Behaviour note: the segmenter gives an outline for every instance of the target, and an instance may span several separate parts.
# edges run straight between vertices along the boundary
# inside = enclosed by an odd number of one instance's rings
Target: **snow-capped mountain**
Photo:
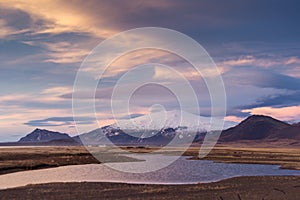
[[[211,118],[200,116],[182,111],[175,110],[173,111],[169,111],[153,112],[149,114],[131,119],[121,120],[114,124],[97,129],[81,135],[75,139],[80,140],[85,144],[107,144],[109,141],[115,144],[151,144],[166,145],[175,138],[176,143],[188,143],[194,140],[197,141],[202,140],[208,131],[219,130],[221,128],[214,128],[211,124]],[[237,123],[225,121],[223,130],[235,125]]]
[[[177,129],[183,128],[190,131],[205,132],[209,130],[219,130],[221,129],[212,125],[210,117],[205,117],[193,114],[188,112],[177,110],[167,111],[153,112],[149,114],[131,119],[124,120],[120,120],[116,123],[109,126],[111,127],[123,130],[158,130],[170,128]],[[229,121],[224,121],[224,126],[221,130],[227,129],[236,125],[237,123]],[[220,118],[215,120],[221,120]]]

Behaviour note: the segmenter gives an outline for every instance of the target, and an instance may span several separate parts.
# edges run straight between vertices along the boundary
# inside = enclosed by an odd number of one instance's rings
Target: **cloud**
[[[126,115],[122,116],[117,119],[123,120],[121,119],[131,119],[139,117],[144,115],[145,114],[136,113],[132,113],[134,114]]]
[[[73,34],[68,34],[69,36],[51,37],[43,37],[42,36],[43,40],[36,36],[34,36],[29,40],[22,41],[22,43],[31,47],[35,47],[41,49],[36,56],[40,58],[37,62],[39,63],[43,62],[47,63],[64,64],[76,64],[81,63],[84,59],[90,52],[95,45],[94,38],[90,38],[80,37],[76,38]],[[22,58],[21,62],[13,62],[17,64],[26,62],[26,58]],[[33,61],[30,57],[28,61]],[[65,40],[68,37],[68,41]],[[20,58],[16,59],[20,61]]]
[[[33,94],[27,93],[29,94],[10,95],[6,95],[0,96],[0,103],[5,106],[10,107],[18,106],[25,107],[29,109],[39,108],[40,109],[48,109],[67,108],[71,108],[70,101],[66,100],[54,95],[49,95]]]
[[[256,61],[254,57],[252,56],[244,56],[246,57],[241,57],[237,59],[227,60],[221,63],[219,63],[222,67],[222,65],[229,66],[239,66],[252,64]]]
[[[294,56],[292,57],[291,57],[285,60],[284,62],[286,65],[295,64],[300,65],[300,59],[298,57]]]
[[[276,108],[285,107],[289,107],[298,105],[300,101],[300,87],[299,89],[300,82],[299,78],[292,77],[276,73],[270,70],[263,70],[259,68],[244,67],[243,69],[233,70],[223,76],[226,88],[227,99],[228,105],[228,115],[233,116],[242,117],[246,117],[250,112],[241,112],[244,110],[250,110],[262,107],[272,107]]]
[[[73,125],[75,125],[75,120],[77,124],[93,124],[95,123],[95,119],[90,117],[75,117],[77,118],[69,117],[50,117],[52,118],[48,118],[40,120],[32,120],[25,123],[24,124],[29,126],[40,127],[60,126]]]
[[[273,106],[277,107],[294,106],[299,104],[300,100],[300,89],[299,91],[293,92],[289,92],[278,94],[274,94],[262,97],[257,99],[255,103],[248,105],[242,107],[242,109],[248,109],[260,107]]]
[[[71,92],[73,89],[71,87],[63,86],[59,86],[57,87],[53,87],[45,89],[40,93],[44,95],[59,96],[63,94]]]
[[[243,117],[233,116],[227,116],[223,119],[227,121],[237,122],[237,123],[241,122],[244,118]]]
[[[264,55],[256,56],[251,55],[247,55],[245,56],[241,56],[237,58],[229,59],[222,61],[218,62],[218,65],[221,69],[223,73],[232,70],[233,68],[253,66],[251,67],[259,67],[267,69],[271,69],[280,73],[294,77],[299,77],[300,75],[299,67],[300,63],[300,59],[298,57],[294,56],[283,57],[280,55],[267,55],[269,56]]]
[[[298,121],[300,118],[300,105],[296,105],[298,106],[293,106],[277,108],[269,107],[261,107],[257,108],[249,109],[242,110],[242,112],[249,113],[252,115],[266,115],[271,116],[280,120],[291,121],[289,120],[295,121],[293,120]]]
[[[90,56],[88,62],[86,61],[83,71],[88,72],[97,78],[99,77],[94,75],[99,73],[99,69],[104,69],[105,65],[106,65],[105,61],[112,61],[107,67],[105,72],[102,76],[102,78],[106,78],[119,77],[126,72],[134,68],[147,63],[155,63],[164,64],[168,66],[177,67],[180,63],[183,69],[188,64],[183,62],[182,58],[166,51],[155,49],[145,49],[133,51],[127,53],[122,55],[118,58],[112,57],[116,51],[118,51],[123,48],[131,45],[131,43],[144,42],[143,36],[136,36],[139,38],[128,38],[126,43],[119,42],[116,46],[112,47],[112,49],[107,49],[107,54],[101,54],[101,58],[99,55]]]
[[[200,80],[203,78],[200,73],[196,69],[191,66],[190,66],[185,63],[181,63],[181,65],[178,65],[174,67],[172,64],[168,66],[170,68],[167,68],[163,66],[159,66],[159,65],[155,67],[154,74],[153,78],[158,81],[179,81],[184,79],[188,81],[189,80]],[[210,70],[204,69],[201,71],[204,76],[209,76],[214,74],[215,70]]]
[[[85,56],[87,56],[90,51],[90,49],[86,48],[83,47],[78,44],[72,44],[68,42],[58,42],[54,43],[42,42],[38,45],[44,46],[49,52],[47,54],[48,58],[44,60],[44,62],[48,62],[59,63],[63,64],[66,63],[78,63],[82,62]]]
[[[13,12],[9,9],[3,9],[1,6],[1,1],[0,4],[0,39],[10,38],[11,39],[15,37],[17,35],[28,32],[28,27],[25,25],[29,24],[30,19],[28,17],[25,13],[18,11]]]
[[[0,0],[0,6],[3,8],[12,10],[21,11],[28,14],[32,20],[31,26],[29,29],[32,34],[57,34],[73,32],[76,33],[90,34],[99,38],[104,38],[118,32],[121,28],[122,24],[129,24],[130,22],[131,16],[137,15],[141,15],[140,10],[154,9],[159,10],[170,7],[175,4],[168,1],[164,1],[152,3],[146,2],[141,2],[137,0],[133,1],[122,1],[122,6],[116,6],[115,2],[91,0],[88,3],[84,1],[72,1],[72,2],[65,0],[46,0],[42,1],[36,0],[14,0],[8,1]],[[122,20],[127,19],[125,22]]]
[[[4,20],[0,19],[0,38],[4,38],[9,35],[13,34],[15,31],[11,28],[6,26],[6,22]]]
[[[71,109],[72,107],[70,99],[64,99],[59,96],[63,94],[72,91],[72,88],[64,86],[57,86],[55,87],[51,87],[38,92],[33,93],[33,92],[14,94],[0,95],[0,109],[2,114],[9,116],[14,115],[17,111],[19,115],[25,115],[31,112],[31,114],[41,112],[40,115],[46,115],[52,112],[67,113],[71,113]]]
[[[255,57],[252,55],[245,55],[247,56],[242,56],[238,58],[234,59],[225,60],[225,61],[219,63],[220,66],[227,67],[232,67],[251,66],[267,68],[275,65],[286,64],[290,58],[286,59],[281,59],[283,58],[278,59],[266,57],[264,58],[260,57],[260,58]],[[293,64],[293,62],[288,63],[291,64]]]
[[[275,88],[279,89],[296,90],[294,91],[299,90],[300,80],[299,78],[297,78],[277,73],[269,69],[261,69],[261,68],[246,66],[248,67],[242,67],[233,69],[229,71],[224,74],[223,75],[224,80],[231,85],[237,84],[248,85],[252,85],[257,87],[266,88]]]
[[[274,3],[270,9],[269,4],[256,1],[247,1],[241,2],[235,1],[217,4],[213,1],[208,2],[204,0],[192,1],[188,3],[178,0],[164,0],[151,2],[147,1],[133,0],[124,0],[120,5],[119,1],[104,1],[90,0],[88,3],[82,0],[71,1],[63,0],[46,0],[42,1],[34,0],[9,0],[11,1],[0,0],[0,6],[9,9],[19,10],[28,14],[32,20],[31,32],[35,34],[57,34],[69,32],[74,32],[90,34],[102,38],[107,37],[116,32],[127,29],[145,26],[155,26],[171,28],[199,36],[204,41],[208,39],[213,39],[217,41],[228,39],[231,41],[234,39],[244,41],[254,39],[274,40],[289,36],[286,40],[297,38],[299,29],[295,21],[299,16],[298,9],[298,1],[293,1],[286,5],[279,2]],[[279,12],[288,14],[278,15]],[[258,2],[260,7],[256,8]]]
[[[31,31],[35,34],[57,34],[67,32],[80,32],[91,33],[101,37],[105,37],[112,34],[112,30],[108,28],[104,29],[97,26],[96,22],[100,24],[103,20],[103,18],[93,18],[93,16],[89,15],[87,8],[89,8],[90,4],[84,4],[80,2],[74,2],[71,4],[66,1],[48,0],[43,1],[33,0],[27,1],[17,0],[13,0],[8,2],[0,2],[1,6],[10,9],[20,10],[27,13],[33,20],[33,21],[37,23],[41,21],[44,22],[35,27],[36,23],[31,27]]]

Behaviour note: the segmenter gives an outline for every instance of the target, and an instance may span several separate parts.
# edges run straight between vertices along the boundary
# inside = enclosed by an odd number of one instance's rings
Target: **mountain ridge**
[[[177,125],[173,122],[173,127],[164,127],[158,130],[153,129],[133,130],[122,130],[120,127],[113,125],[106,126],[72,137],[65,133],[61,133],[56,131],[50,131],[43,129],[36,129],[19,140],[18,143],[31,143],[68,144],[73,145],[88,144],[95,145],[111,143],[119,145],[132,145],[136,144],[145,145],[166,145],[176,137],[177,137],[178,141],[190,141],[191,137],[195,137],[192,142],[202,142],[206,134],[206,130],[202,128],[190,131],[187,127]],[[300,140],[300,123],[293,124],[289,124],[268,116],[260,115],[252,115],[245,119],[235,126],[234,126],[222,131],[219,141],[223,143],[237,141],[258,141],[290,139],[293,140]]]
[[[210,129],[215,130],[214,127],[211,127],[211,118],[198,115],[184,111],[178,110],[173,110],[169,111],[165,111],[155,112],[127,120],[118,120],[118,122],[110,125],[111,127],[120,129],[125,130],[147,130],[145,129],[153,130],[157,130],[171,128],[185,127],[192,131],[204,132]],[[230,121],[222,120],[224,123],[224,128],[226,129],[233,126],[237,124],[237,123]],[[220,120],[222,119],[214,118],[216,120]]]

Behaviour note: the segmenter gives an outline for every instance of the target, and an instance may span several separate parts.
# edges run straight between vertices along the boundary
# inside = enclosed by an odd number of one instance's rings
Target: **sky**
[[[42,128],[64,132],[73,135],[77,134],[75,127],[72,110],[73,85],[78,71],[86,56],[101,42],[117,33],[135,28],[146,27],[162,27],[178,31],[192,38],[203,46],[217,65],[224,82],[227,99],[227,111],[225,119],[238,122],[253,114],[263,114],[292,123],[300,121],[300,2],[296,0],[242,0],[217,1],[191,0],[186,1],[172,0],[147,1],[131,0],[118,1],[80,0],[0,0],[0,141],[13,141],[36,128]],[[106,105],[112,94],[113,87],[126,71],[135,65],[150,62],[161,63],[175,68],[190,82],[197,94],[201,115],[210,116],[209,96],[202,77],[195,73],[189,64],[181,58],[168,52],[149,49],[130,53],[114,61],[106,72],[103,79],[104,85],[96,91],[98,122],[83,109],[76,117],[76,121],[88,131],[97,124],[106,125],[115,121]],[[139,116],[147,113],[152,104],[163,104],[167,110],[176,109],[178,104],[173,94],[165,88],[152,84],[137,89],[132,98],[130,116]],[[145,76],[151,74],[153,79],[166,82],[177,82],[157,65],[143,72]],[[118,113],[117,119],[128,118],[128,113]],[[83,93],[78,95],[83,100],[91,98]]]

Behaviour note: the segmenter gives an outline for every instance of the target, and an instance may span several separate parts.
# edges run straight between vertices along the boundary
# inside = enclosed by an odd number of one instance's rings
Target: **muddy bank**
[[[150,185],[134,184],[112,183],[55,183],[36,185],[28,185],[28,186],[4,190],[0,190],[0,199],[47,199],[52,200],[77,199],[162,199],[203,199],[207,200],[212,199],[226,200],[257,199],[297,199],[300,195],[300,177],[278,176],[265,176],[261,177],[243,177],[233,178],[214,183],[187,185]]]

